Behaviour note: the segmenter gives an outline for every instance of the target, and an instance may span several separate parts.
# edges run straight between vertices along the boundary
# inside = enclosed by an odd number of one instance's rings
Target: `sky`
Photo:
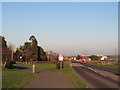
[[[81,54],[79,55],[88,54],[99,54],[112,55],[116,54],[118,47],[118,3],[116,2],[3,2],[2,5],[2,34],[6,39],[8,42],[8,44],[12,44],[15,48],[20,46],[24,44],[24,42],[29,41],[29,37],[33,35],[35,36],[37,40],[39,45],[46,51],[50,51],[51,50],[58,53],[65,55],[76,55]]]
[[[2,0],[2,2],[119,2],[119,0]]]

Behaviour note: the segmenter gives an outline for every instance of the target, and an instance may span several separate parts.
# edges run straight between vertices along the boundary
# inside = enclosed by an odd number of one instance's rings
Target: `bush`
[[[92,55],[88,57],[92,60],[97,60],[101,59],[101,57],[94,55]]]
[[[77,60],[81,58],[80,54],[79,56],[78,54],[76,58]]]
[[[14,61],[9,61],[8,63],[7,61],[5,68],[12,69],[15,67],[12,65],[17,63]]]

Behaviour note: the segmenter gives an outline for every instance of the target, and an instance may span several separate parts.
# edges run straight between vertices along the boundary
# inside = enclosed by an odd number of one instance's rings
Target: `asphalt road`
[[[90,88],[118,88],[118,82],[111,79],[103,76],[87,68],[85,68],[87,67],[78,63],[73,63],[72,66],[73,68],[77,73],[85,82],[86,83],[87,83]]]

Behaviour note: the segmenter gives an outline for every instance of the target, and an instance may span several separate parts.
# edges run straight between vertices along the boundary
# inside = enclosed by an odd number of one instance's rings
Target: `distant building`
[[[102,58],[99,60],[104,60],[108,58],[107,56],[100,54],[96,54],[96,56],[100,56]]]
[[[73,60],[76,60],[76,58],[75,56]]]
[[[107,56],[102,56],[101,60],[104,60],[108,58]]]

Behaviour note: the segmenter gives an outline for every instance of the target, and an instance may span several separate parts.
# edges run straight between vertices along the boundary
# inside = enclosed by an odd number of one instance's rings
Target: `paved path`
[[[74,88],[70,80],[67,75],[59,73],[53,72],[46,72],[38,71],[36,72],[40,74],[38,75],[37,76],[37,77],[32,80],[32,81],[28,83],[28,85],[23,88]],[[30,72],[32,72],[32,70],[28,68],[24,67],[23,68],[23,64],[18,64],[14,67],[17,68],[29,71]]]
[[[40,74],[29,83],[25,88],[74,88],[71,82],[67,76],[63,74],[52,72],[40,72]]]

